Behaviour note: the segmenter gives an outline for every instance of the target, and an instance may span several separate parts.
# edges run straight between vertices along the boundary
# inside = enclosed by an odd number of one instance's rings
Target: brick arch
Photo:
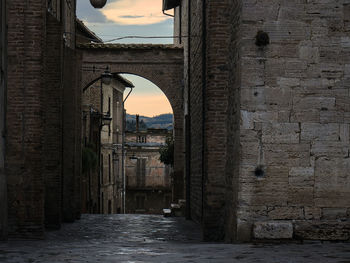
[[[183,52],[182,48],[175,47],[171,45],[131,45],[109,44],[90,44],[80,46],[81,56],[82,82],[82,89],[90,85],[99,78],[106,68],[113,73],[124,73],[137,75],[150,81],[163,91],[169,102],[173,110],[174,117],[175,149],[174,172],[174,187],[173,191],[175,200],[184,198],[184,179],[183,174],[184,168],[184,164],[183,115]]]

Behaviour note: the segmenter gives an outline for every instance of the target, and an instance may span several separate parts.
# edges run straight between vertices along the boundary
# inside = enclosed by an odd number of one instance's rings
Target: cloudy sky
[[[173,18],[163,15],[162,10],[162,0],[107,0],[106,6],[102,9],[94,9],[91,5],[89,0],[77,0],[77,15],[84,23],[88,27],[107,43],[114,39],[127,36],[173,36]],[[151,82],[147,80],[134,75],[124,74],[123,76],[132,81],[135,86],[134,90],[128,99],[125,106],[128,113],[150,116],[154,116],[159,114],[173,112],[167,99],[160,89]],[[142,39],[128,38],[121,40],[115,40],[110,43],[140,43],[169,44],[173,42],[172,38],[150,39]]]
[[[77,16],[93,31],[105,41],[109,41],[118,37],[131,36],[173,36],[173,20],[171,17],[163,15],[162,10],[162,0],[107,0],[107,3],[105,7],[101,9],[94,9],[91,5],[89,0],[77,0]],[[165,44],[172,43],[172,38],[164,39],[127,39],[113,42],[120,43],[163,43]]]

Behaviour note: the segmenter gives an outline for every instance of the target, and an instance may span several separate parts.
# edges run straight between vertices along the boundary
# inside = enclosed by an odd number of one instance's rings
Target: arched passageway
[[[174,149],[175,154],[174,159],[173,196],[174,201],[184,198],[184,177],[183,173],[184,167],[184,160],[183,121],[183,49],[178,47],[163,45],[131,45],[109,44],[87,44],[79,46],[82,55],[81,59],[82,75],[82,89],[86,88],[96,81],[106,69],[113,73],[125,73],[137,75],[147,79],[152,82],[161,89],[169,101],[172,107],[174,116],[174,138],[175,142]]]

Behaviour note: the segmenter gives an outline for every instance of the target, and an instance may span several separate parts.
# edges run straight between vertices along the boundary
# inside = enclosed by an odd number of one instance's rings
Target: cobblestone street
[[[48,263],[69,262],[73,263],[88,262],[200,262],[334,262],[341,263],[350,262],[350,243],[310,242],[306,244],[219,244],[201,242],[199,227],[192,222],[179,218],[165,218],[161,216],[137,215],[83,215],[82,219],[72,224],[65,224],[61,230],[48,232],[46,240],[36,241],[10,241],[6,243],[0,243],[0,263],[24,263],[43,262]]]

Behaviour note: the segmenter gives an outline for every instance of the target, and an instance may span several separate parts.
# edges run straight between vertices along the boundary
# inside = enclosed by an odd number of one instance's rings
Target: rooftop
[[[183,48],[181,47],[176,45],[168,44],[120,44],[115,44],[95,43],[91,43],[87,44],[81,44],[77,45],[78,48],[83,49],[120,49],[138,49],[142,50],[153,49],[157,49],[170,50],[168,49],[179,50]]]

